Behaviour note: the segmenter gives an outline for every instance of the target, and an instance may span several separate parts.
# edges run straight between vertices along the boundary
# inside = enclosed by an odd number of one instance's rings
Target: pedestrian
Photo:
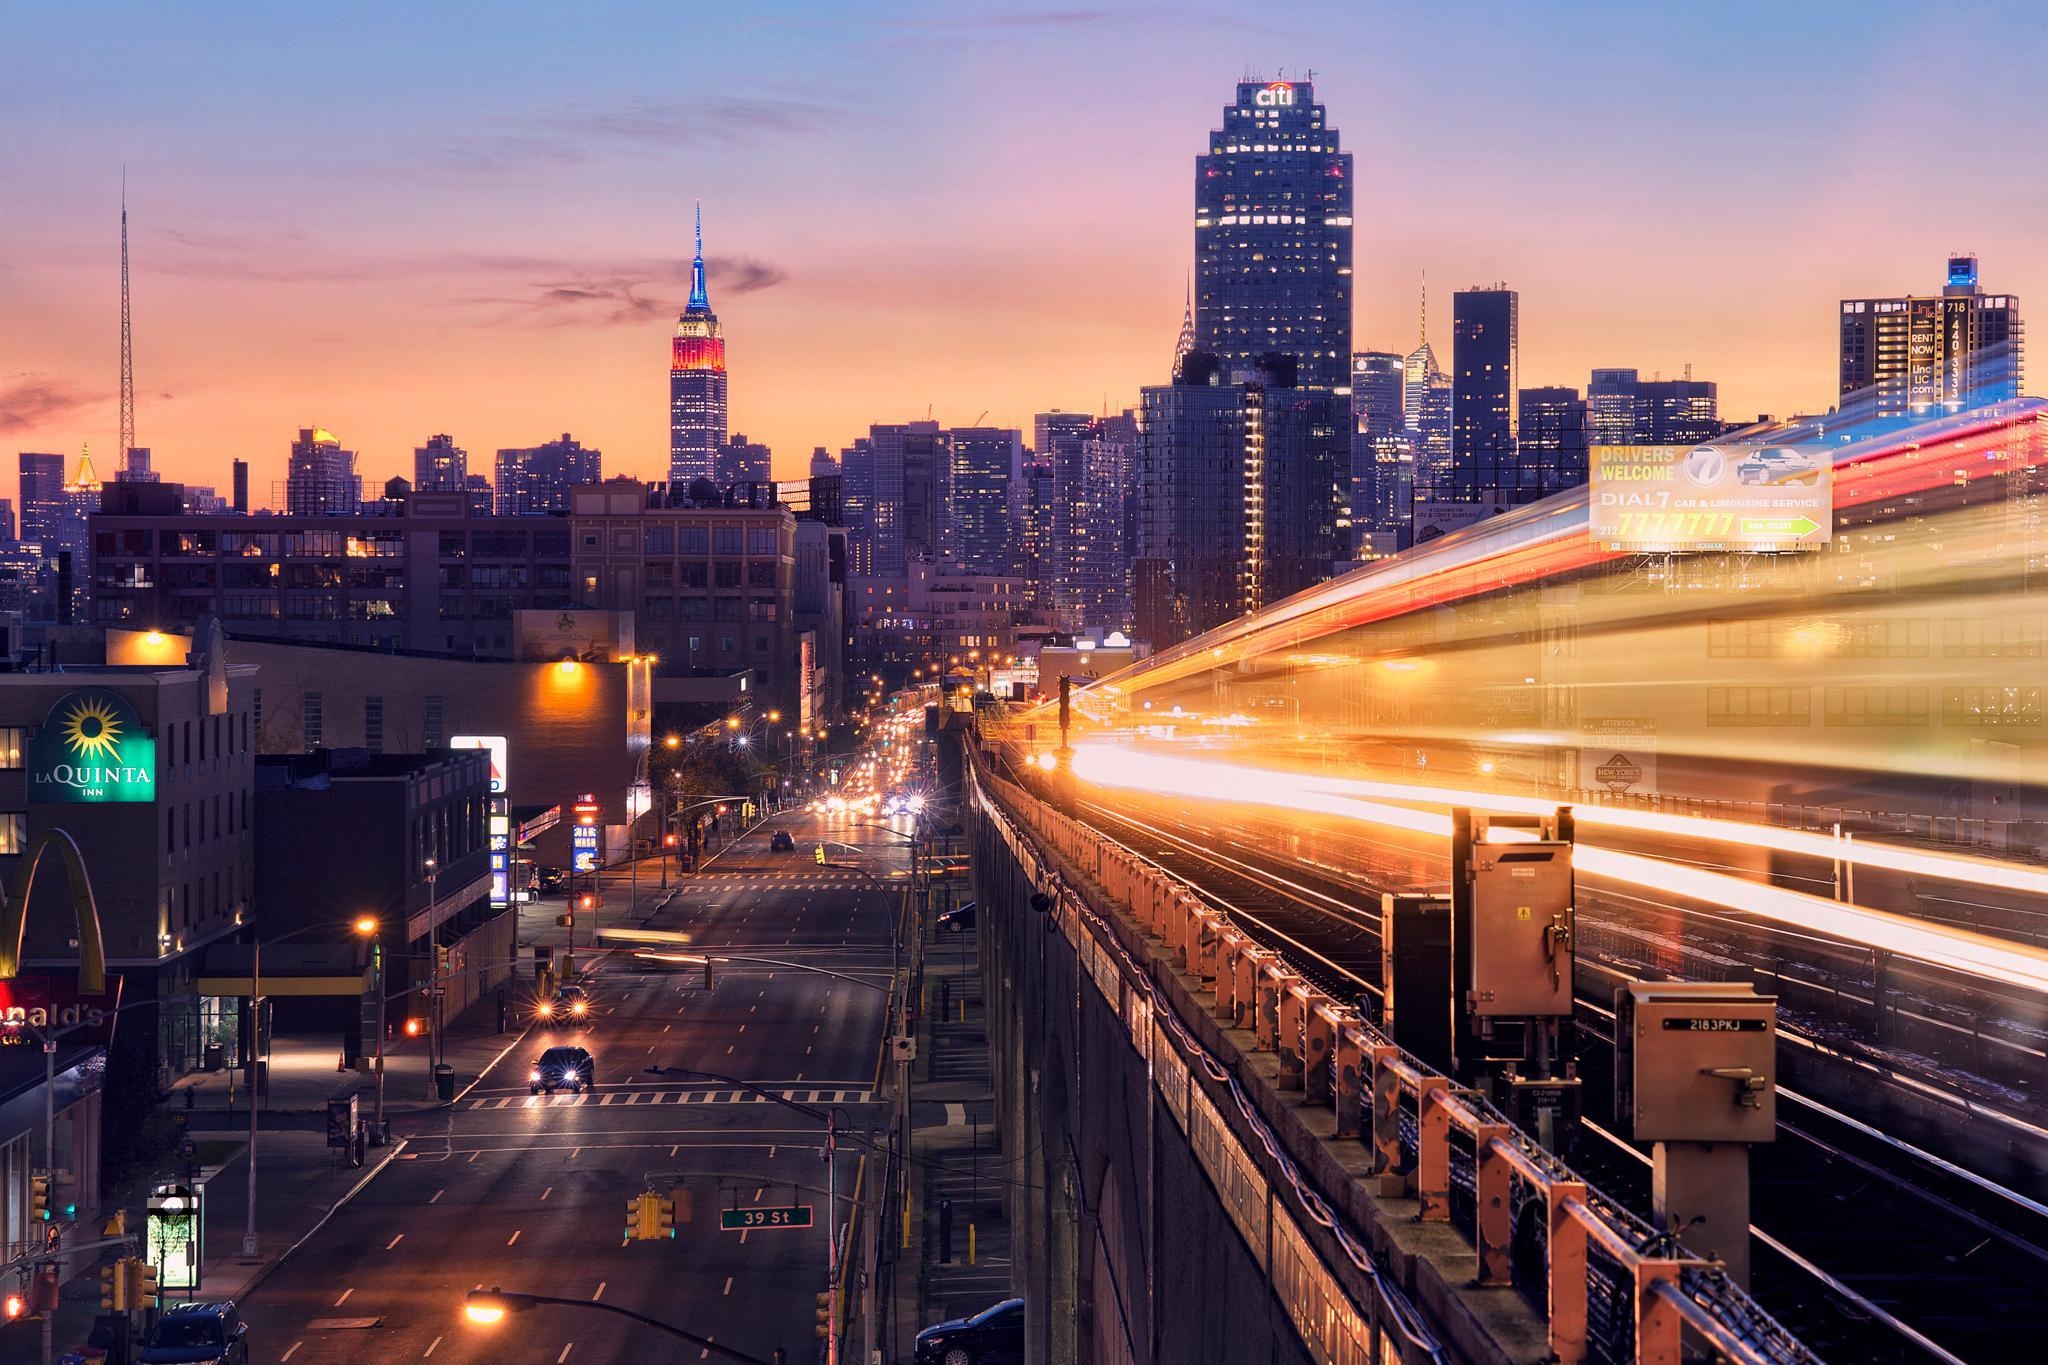
[[[503,1034],[508,1031],[509,1017],[509,998],[505,987],[501,986],[496,993],[498,1024],[498,1033]]]
[[[952,1241],[953,1219],[952,1200],[947,1196],[942,1196],[939,1203],[939,1261],[943,1264],[950,1264],[952,1260]]]

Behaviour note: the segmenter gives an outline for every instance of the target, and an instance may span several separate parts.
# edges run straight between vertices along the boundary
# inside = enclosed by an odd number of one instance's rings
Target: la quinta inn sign
[[[106,803],[154,801],[156,742],[145,731],[132,705],[118,694],[101,688],[85,688],[66,694],[52,706],[41,728],[29,742],[25,759],[28,800],[32,803]]]

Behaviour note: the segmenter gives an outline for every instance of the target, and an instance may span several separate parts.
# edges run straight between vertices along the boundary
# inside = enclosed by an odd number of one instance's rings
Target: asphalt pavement
[[[651,861],[641,871],[638,915],[627,911],[629,870],[605,872],[601,927],[648,928],[690,935],[688,952],[772,958],[789,965],[719,963],[708,991],[702,967],[639,961],[628,949],[579,954],[594,1007],[588,1025],[536,1030],[449,1109],[400,1117],[395,1159],[242,1302],[256,1361],[294,1364],[431,1359],[438,1362],[575,1362],[711,1359],[701,1349],[590,1307],[539,1307],[494,1327],[480,1327],[463,1318],[462,1296],[487,1286],[611,1306],[655,1318],[764,1360],[779,1347],[797,1364],[815,1359],[814,1296],[826,1286],[824,1125],[814,1115],[834,1107],[851,1133],[836,1159],[843,1212],[860,1171],[862,1132],[881,1134],[890,1118],[881,1092],[885,987],[897,892],[874,881],[903,859],[887,836],[801,814],[761,824],[671,891],[650,888]],[[596,1089],[583,1095],[531,1095],[527,1070],[541,1049],[555,1043],[581,1043],[595,1056]],[[665,1241],[627,1241],[627,1203],[646,1188],[690,1190],[689,1218]],[[812,1228],[733,1233],[719,1231],[720,1208],[811,1205]],[[819,838],[872,847],[831,855],[844,866],[817,866],[811,846]],[[797,850],[775,854],[768,847],[774,829],[791,829]]]

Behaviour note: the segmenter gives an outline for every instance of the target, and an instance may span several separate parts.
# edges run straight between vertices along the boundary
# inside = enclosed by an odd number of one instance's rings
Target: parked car
[[[178,1303],[163,1311],[137,1359],[146,1365],[247,1365],[250,1356],[246,1340],[247,1326],[240,1318],[233,1300]]]
[[[1005,1300],[971,1317],[946,1321],[921,1330],[915,1340],[914,1365],[1024,1365],[1024,1299]]]
[[[937,927],[945,932],[960,933],[976,928],[977,903],[970,901],[941,913],[936,920]]]
[[[770,850],[777,852],[783,852],[794,851],[795,846],[792,834],[786,830],[777,830],[771,835]]]
[[[549,1048],[533,1063],[529,1078],[531,1094],[547,1093],[552,1095],[556,1089],[567,1089],[576,1094],[594,1087],[594,1060],[587,1050],[579,1046],[566,1045]]]

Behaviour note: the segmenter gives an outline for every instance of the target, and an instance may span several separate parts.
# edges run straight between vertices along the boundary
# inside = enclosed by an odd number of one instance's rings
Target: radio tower
[[[135,415],[129,273],[128,226],[125,199],[125,166],[122,179],[121,214],[121,261],[119,471],[123,474],[128,472],[131,451],[135,446]]]

